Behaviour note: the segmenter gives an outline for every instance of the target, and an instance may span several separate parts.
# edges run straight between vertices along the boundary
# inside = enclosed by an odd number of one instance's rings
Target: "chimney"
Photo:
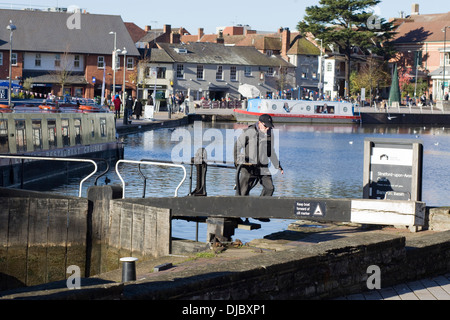
[[[200,41],[204,34],[204,30],[203,28],[199,28],[198,31],[198,41]]]
[[[151,30],[151,26],[150,25],[146,25],[144,28],[145,31],[148,32]]]
[[[413,4],[412,5],[412,10],[411,15],[419,15],[419,4],[415,3]]]
[[[283,57],[287,57],[287,52],[290,48],[290,32],[289,28],[284,28],[282,32],[282,43],[281,54]]]
[[[163,31],[166,35],[170,35],[171,31],[171,25],[164,25],[163,27]]]
[[[216,43],[224,44],[224,39],[222,31],[220,31],[216,40]]]
[[[181,43],[181,38],[180,34],[176,33],[173,33],[173,31],[170,35],[170,43],[172,44],[176,44]]]

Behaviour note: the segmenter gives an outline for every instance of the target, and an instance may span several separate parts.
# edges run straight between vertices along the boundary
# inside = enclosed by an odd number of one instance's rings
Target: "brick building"
[[[12,51],[12,82],[22,85],[27,78],[32,84],[30,91],[42,97],[51,92],[56,95],[68,94],[74,96],[93,98],[101,95],[104,75],[106,95],[113,91],[113,84],[114,72],[112,68],[112,53],[116,41],[116,48],[119,49],[120,67],[115,73],[116,92],[122,91],[124,64],[125,72],[126,92],[135,95],[135,84],[136,66],[139,53],[125,25],[120,16],[91,14],[79,12],[56,12],[17,10],[0,10],[0,21],[4,21],[5,26],[0,28],[0,81],[7,81],[9,76],[9,66],[10,32],[5,28],[10,20],[18,28],[13,32]],[[127,51],[125,62],[122,51],[125,47]]]

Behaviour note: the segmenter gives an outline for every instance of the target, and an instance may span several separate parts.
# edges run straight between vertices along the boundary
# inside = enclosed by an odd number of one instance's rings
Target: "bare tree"
[[[65,86],[68,82],[69,79],[72,74],[73,66],[73,60],[69,54],[69,45],[67,45],[65,51],[61,54],[55,54],[55,70],[49,73],[55,78],[55,82],[61,86],[62,95],[64,95],[64,90]]]

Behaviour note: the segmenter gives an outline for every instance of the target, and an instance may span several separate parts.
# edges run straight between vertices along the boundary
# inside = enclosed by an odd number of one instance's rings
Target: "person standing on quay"
[[[120,99],[119,95],[116,95],[113,101],[115,109],[115,118],[118,119],[120,118],[120,108],[122,103]]]
[[[133,112],[135,115],[137,120],[139,120],[142,113],[142,102],[138,99],[136,99],[134,104],[134,108]]]
[[[124,113],[123,124],[126,125],[129,123],[129,117],[131,113],[133,106],[133,100],[130,94],[127,99],[125,104]]]
[[[259,118],[258,122],[248,127],[238,138],[235,144],[234,148],[235,166],[240,169],[239,180],[239,184],[236,189],[236,195],[242,195],[247,196],[252,188],[259,182],[263,185],[263,189],[260,196],[273,196],[274,190],[272,176],[268,167],[270,159],[275,168],[280,170],[283,175],[284,173],[274,149],[271,132],[271,129],[274,127],[271,116],[267,114],[263,114]]]

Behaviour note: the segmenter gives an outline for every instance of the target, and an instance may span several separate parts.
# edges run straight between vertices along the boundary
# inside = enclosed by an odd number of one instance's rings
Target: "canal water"
[[[363,183],[364,138],[419,139],[424,146],[423,166],[422,199],[428,206],[450,206],[448,194],[450,187],[450,172],[448,164],[450,160],[450,127],[408,126],[410,127],[359,125],[325,125],[277,124],[273,135],[277,145],[277,152],[284,170],[283,175],[275,171],[273,178],[275,189],[274,196],[284,196],[332,198],[362,198]],[[121,137],[125,144],[125,159],[130,160],[146,159],[181,162],[189,162],[199,147],[205,147],[209,161],[224,163],[231,168],[218,168],[209,166],[207,171],[206,190],[208,195],[235,195],[235,174],[232,151],[234,140],[247,125],[232,123],[196,123],[175,129],[161,129],[132,134]],[[158,196],[173,196],[176,188],[183,176],[182,169],[153,166],[142,166],[141,170],[147,178],[146,197]],[[271,233],[285,230],[292,220],[277,220],[267,222],[256,222],[261,224],[261,229],[249,231],[237,229],[234,239],[239,239],[244,243]],[[125,181],[127,197],[143,197],[143,181],[135,164],[121,164],[119,170]],[[195,239],[196,223],[176,220],[173,223],[173,236],[188,239]],[[52,190],[57,193],[77,195],[80,177],[72,177],[70,183]],[[198,237],[199,241],[206,241],[206,225],[200,223]],[[186,196],[189,192],[189,179],[178,190],[178,196]],[[121,184],[113,168],[108,175],[111,184]],[[258,185],[250,194],[258,196],[262,188]],[[85,186],[93,185],[93,180],[87,180]],[[104,184],[104,179],[100,178],[98,185]],[[185,165],[187,171],[189,176],[190,165]],[[194,176],[192,189],[196,182]]]

